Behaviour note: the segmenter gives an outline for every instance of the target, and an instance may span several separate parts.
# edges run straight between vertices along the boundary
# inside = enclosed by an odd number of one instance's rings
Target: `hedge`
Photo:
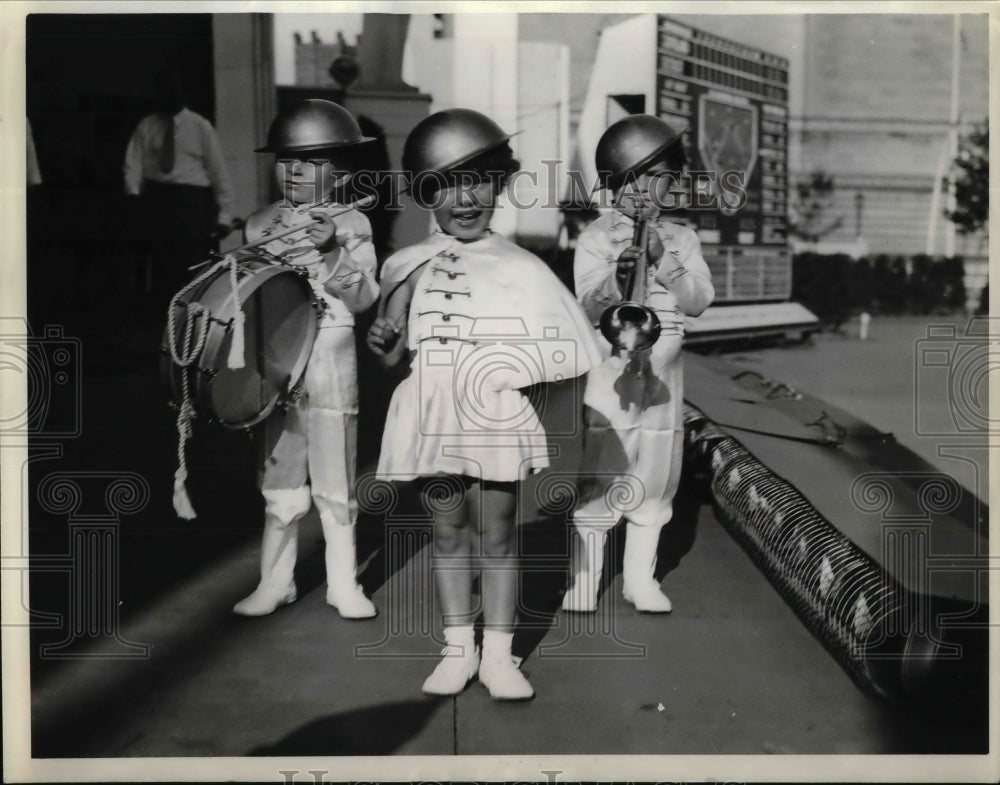
[[[855,260],[844,254],[823,254],[804,252],[793,256],[792,299],[804,305],[825,324],[838,329],[854,315],[866,311],[872,314],[914,314],[925,315],[963,310],[966,306],[967,296],[964,280],[964,265],[962,257],[894,256],[882,254]],[[550,242],[519,243],[546,260],[567,287],[573,289],[573,250],[554,248]],[[980,298],[988,298],[985,289]]]
[[[838,328],[854,314],[866,311],[872,314],[929,314],[963,309],[966,304],[963,260],[959,257],[942,258],[919,255],[911,257],[908,265],[906,257],[882,255],[855,260],[844,254],[827,255],[809,252],[797,254],[793,259],[793,282],[792,299],[805,306],[827,325]]]
[[[989,315],[989,287],[988,284],[981,289],[979,303],[975,313],[978,315]]]

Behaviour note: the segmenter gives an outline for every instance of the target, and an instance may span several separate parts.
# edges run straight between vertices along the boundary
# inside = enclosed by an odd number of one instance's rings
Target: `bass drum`
[[[320,309],[307,278],[295,270],[268,262],[258,256],[247,254],[238,259],[237,288],[244,319],[244,368],[228,368],[228,358],[233,341],[235,308],[230,267],[220,268],[173,302],[173,336],[170,323],[164,333],[162,371],[177,402],[183,400],[183,381],[186,373],[191,402],[197,412],[230,429],[250,428],[265,419],[275,407],[289,400],[305,371],[317,332]],[[177,363],[170,349],[171,339],[178,358],[185,360],[185,337],[191,320],[191,346],[205,330],[204,346],[190,365],[183,367]],[[188,307],[196,303],[208,311],[200,314]]]

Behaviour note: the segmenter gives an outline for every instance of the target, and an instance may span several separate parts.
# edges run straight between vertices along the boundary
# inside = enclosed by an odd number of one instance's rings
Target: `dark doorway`
[[[26,106],[43,180],[28,196],[27,300],[30,329],[35,336],[46,336],[50,326],[78,348],[69,377],[78,383],[67,397],[54,387],[40,387],[47,406],[61,418],[74,417],[79,432],[57,442],[49,421],[32,436],[32,447],[54,459],[33,461],[28,468],[31,557],[67,563],[70,540],[66,515],[50,512],[39,500],[39,484],[54,471],[80,474],[101,471],[137,473],[150,484],[150,502],[139,514],[124,517],[116,543],[121,555],[120,570],[114,574],[126,614],[251,535],[259,516],[253,482],[253,454],[235,435],[210,433],[205,447],[230,451],[211,455],[219,470],[208,478],[222,488],[221,498],[236,498],[221,517],[206,502],[197,532],[207,545],[188,547],[192,527],[178,523],[171,509],[171,478],[176,465],[176,413],[166,405],[170,394],[159,378],[160,344],[166,313],[149,308],[145,296],[145,259],[134,246],[123,184],[123,162],[128,141],[139,120],[152,109],[154,75],[169,63],[179,68],[191,109],[214,121],[215,100],[212,14],[32,14],[26,20]],[[73,592],[64,574],[35,571],[30,580],[31,611],[63,619],[63,625],[32,628],[33,680],[50,671],[60,661],[39,658],[40,647],[67,636]]]
[[[26,107],[35,142],[43,183],[39,200],[29,208],[28,308],[32,326],[56,322],[75,328],[73,315],[82,309],[89,314],[80,327],[100,328],[90,319],[93,313],[107,311],[106,305],[127,306],[143,291],[142,269],[125,244],[127,218],[123,194],[123,159],[128,140],[139,119],[151,110],[154,74],[170,62],[176,64],[181,72],[191,108],[214,121],[212,18],[211,14],[31,14],[26,19]]]

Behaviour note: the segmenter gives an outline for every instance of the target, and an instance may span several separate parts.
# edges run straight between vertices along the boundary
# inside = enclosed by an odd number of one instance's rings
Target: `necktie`
[[[160,153],[160,168],[162,173],[168,173],[173,170],[175,162],[175,120],[174,116],[170,116],[167,121],[165,133]]]

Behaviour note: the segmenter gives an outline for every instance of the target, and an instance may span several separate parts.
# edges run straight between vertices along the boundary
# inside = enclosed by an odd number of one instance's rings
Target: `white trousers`
[[[353,525],[358,517],[355,495],[358,396],[357,383],[357,362],[353,326],[343,326],[321,326],[305,374],[302,397],[286,412],[274,412],[265,424],[265,453],[261,481],[267,507],[266,514],[277,518],[287,525],[290,512],[286,505],[272,505],[270,499],[286,495],[274,491],[308,490],[324,522],[333,521],[340,525]]]
[[[584,401],[584,445],[578,483],[580,498],[572,520],[577,526],[609,529],[622,517],[639,526],[662,526],[672,518],[672,503],[679,484],[684,442],[681,336],[664,333],[649,351],[640,356],[640,361],[629,363],[625,357],[611,356],[611,347],[602,336],[598,336],[607,359],[588,373]]]

